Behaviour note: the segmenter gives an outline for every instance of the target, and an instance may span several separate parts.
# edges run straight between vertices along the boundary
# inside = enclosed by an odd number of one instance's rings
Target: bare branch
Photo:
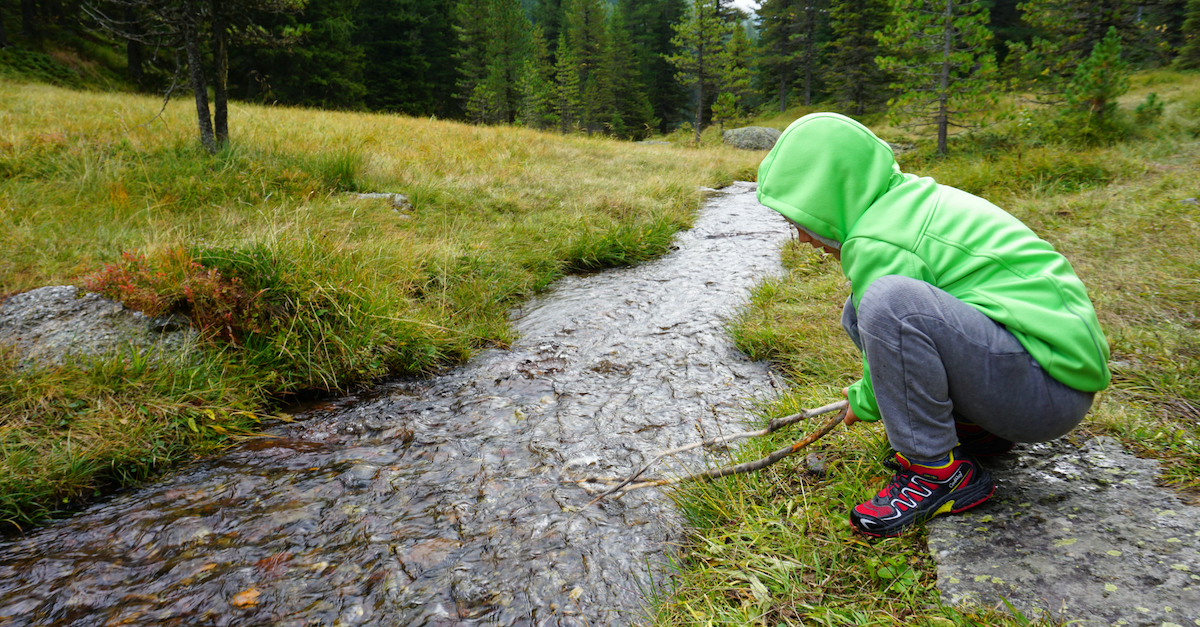
[[[751,472],[767,467],[801,450],[830,432],[844,419],[848,405],[847,401],[840,401],[819,408],[808,410],[773,420],[764,429],[744,432],[714,438],[661,452],[630,476],[624,478],[592,476],[570,481],[579,484],[614,484],[581,509],[585,508],[609,496],[619,496],[636,489],[674,484],[688,481],[701,480],[708,481],[729,475]],[[742,439],[767,435],[797,422],[835,411],[839,412],[819,429],[798,442],[786,446],[761,459],[741,464],[673,478],[651,478],[636,482],[650,467],[665,458],[698,448],[714,448]]]

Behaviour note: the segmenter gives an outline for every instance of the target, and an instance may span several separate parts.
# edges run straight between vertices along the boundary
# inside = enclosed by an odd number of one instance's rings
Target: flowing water
[[[646,489],[581,510],[593,496],[560,478],[565,464],[574,472],[622,475],[659,450],[743,427],[751,399],[771,394],[767,368],[738,354],[724,334],[724,325],[760,277],[778,271],[778,246],[789,232],[782,219],[756,202],[753,185],[742,182],[707,200],[694,228],[678,235],[676,251],[650,264],[565,279],[513,316],[521,339],[508,350],[488,350],[464,366],[432,379],[394,381],[373,390],[369,398],[346,399],[308,413],[304,421],[271,429],[272,435],[186,467],[147,487],[133,490],[0,547],[0,624],[20,625],[626,625],[638,620],[647,596],[659,588],[681,536],[679,516],[661,492]]]

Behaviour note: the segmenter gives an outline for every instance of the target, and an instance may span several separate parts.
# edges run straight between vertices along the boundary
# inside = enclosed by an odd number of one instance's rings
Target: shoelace
[[[917,473],[910,470],[906,470],[899,467],[899,463],[891,462],[897,466],[898,472],[892,478],[887,486],[880,494],[892,495],[902,489],[909,484],[913,482]]]

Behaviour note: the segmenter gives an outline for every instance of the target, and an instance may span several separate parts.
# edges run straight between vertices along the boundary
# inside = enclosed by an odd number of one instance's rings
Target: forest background
[[[233,4],[218,0],[5,0],[0,3],[0,65],[8,74],[28,74],[70,86],[84,73],[143,91],[166,92],[189,86],[200,100],[213,90],[216,129],[201,118],[201,138],[210,151],[229,138],[222,122],[226,99],[327,109],[375,111],[640,139],[679,130],[698,132],[705,125],[735,123],[753,112],[824,101],[857,116],[880,111],[945,129],[980,123],[971,114],[994,107],[996,92],[1019,87],[1039,94],[1044,102],[1062,102],[1077,68],[1112,28],[1116,34],[1121,62],[1138,68],[1175,64],[1177,69],[1200,67],[1200,6],[1193,0],[1103,0],[1088,2],[993,0],[926,2],[910,0],[762,0],[751,14],[724,0],[259,0]],[[37,56],[51,53],[58,62]]]

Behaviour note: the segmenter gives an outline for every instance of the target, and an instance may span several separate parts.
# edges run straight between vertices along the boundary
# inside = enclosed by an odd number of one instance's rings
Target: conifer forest
[[[1119,71],[1172,64],[1179,69],[1200,68],[1200,1],[1018,0],[764,0],[736,3],[731,0],[163,0],[5,0],[0,11],[28,39],[50,26],[101,35],[126,48],[128,80],[147,91],[192,90],[199,109],[208,110],[211,90],[213,116],[199,115],[201,140],[211,149],[229,137],[224,118],[227,99],[331,109],[365,110],[639,139],[652,135],[733,123],[751,113],[821,103],[855,116],[881,112],[937,135],[941,147],[949,129],[980,124],[978,112],[991,109],[998,93],[1015,90],[1070,107],[1103,126],[1104,112],[1120,85]],[[10,41],[0,18],[0,48]]]

